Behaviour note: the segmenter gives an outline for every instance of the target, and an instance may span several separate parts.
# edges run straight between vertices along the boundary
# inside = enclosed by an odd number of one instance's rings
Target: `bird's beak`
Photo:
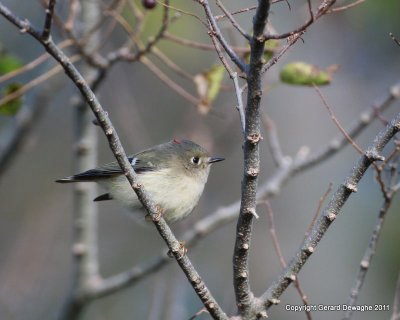
[[[209,158],[208,162],[209,164],[222,161],[226,159],[219,157],[212,157],[210,158]]]

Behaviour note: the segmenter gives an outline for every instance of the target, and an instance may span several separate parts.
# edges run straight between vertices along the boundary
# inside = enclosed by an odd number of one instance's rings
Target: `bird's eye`
[[[200,162],[200,158],[196,156],[191,158],[191,162],[194,164],[199,164]]]

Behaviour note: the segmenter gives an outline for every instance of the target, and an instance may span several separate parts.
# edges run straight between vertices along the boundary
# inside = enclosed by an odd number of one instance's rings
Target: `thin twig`
[[[263,124],[267,131],[267,136],[268,146],[270,150],[272,158],[274,162],[278,167],[282,166],[285,162],[290,161],[289,158],[284,156],[278,136],[277,132],[276,127],[273,121],[268,115],[266,112],[263,112],[261,116],[262,118],[261,119]]]
[[[143,56],[140,60],[150,71],[163,82],[174,91],[195,106],[199,105],[200,101],[200,100],[188,92],[182,87],[175,82],[170,79],[172,78],[169,77],[160,69],[145,56]]]
[[[207,23],[202,20],[199,16],[191,12],[185,11],[183,10],[170,5],[168,5],[168,9],[169,7],[170,9],[180,13],[184,15],[187,15],[192,17],[199,21],[203,26],[207,28]],[[166,4],[164,3],[160,3],[161,5],[166,6]]]
[[[282,252],[276,232],[276,229],[274,221],[274,216],[272,208],[269,201],[265,200],[263,203],[266,205],[270,227],[270,232],[274,247],[276,253],[279,259],[282,268],[286,268],[287,265]],[[293,278],[296,289],[299,294],[304,306],[308,306],[309,304],[307,297],[301,287],[299,282],[298,277]],[[308,320],[311,320],[312,318],[310,309],[306,308],[304,310]]]
[[[194,76],[193,76],[184,70],[172,60],[169,57],[156,47],[154,46],[151,51],[154,55],[168,67],[183,78],[192,82],[194,82]]]
[[[277,63],[278,61],[283,55],[286,52],[298,41],[307,29],[306,27],[305,29],[300,32],[292,34],[291,35],[287,37],[287,44],[278,52],[264,65],[262,69],[262,73],[264,73]],[[326,14],[326,13],[336,1],[337,0],[324,0],[319,7],[317,11],[313,16],[313,20],[311,24],[310,25],[320,18],[321,17]],[[310,7],[310,2],[309,4],[309,9]]]
[[[169,40],[181,45],[198,49],[208,51],[213,51],[215,50],[215,46],[213,45],[196,42],[195,41],[179,37],[170,33],[166,32],[164,35],[164,39]],[[232,46],[232,50],[233,50],[238,53],[244,54],[250,52],[250,49],[245,47]]]
[[[353,140],[340,123],[333,112],[326,99],[319,88],[319,87],[314,84],[313,86],[322,101],[328,112],[331,118],[340,131],[345,137],[348,141],[358,153],[363,154],[364,152],[361,147],[360,148],[354,140]]]
[[[250,6],[252,7],[248,7],[237,10],[230,13],[232,15],[234,15],[251,11],[252,10],[254,10],[258,7],[256,6]],[[221,19],[225,18],[228,16],[225,14],[221,15],[219,15],[215,16],[216,21],[217,21]]]
[[[236,108],[238,111],[243,135],[245,136],[245,115],[242,97],[243,92],[240,87],[237,72],[234,72],[230,66],[223,53],[220,47],[215,34],[216,33],[209,33],[209,34],[211,38],[218,56],[228,73],[234,84],[234,86],[237,102]],[[210,27],[212,27],[211,24],[210,22]]]
[[[238,31],[243,37],[249,41],[250,41],[251,38],[249,34],[246,32],[244,30],[238,23],[233,16],[225,7],[221,1],[222,0],[216,0],[216,3],[221,10],[222,10],[224,14],[228,19],[231,23]]]
[[[18,89],[0,99],[0,109],[5,108],[7,103],[13,100],[21,97],[27,92],[35,87],[51,78],[61,72],[64,69],[58,65],[57,65],[52,68],[43,74],[42,74],[29,82],[25,84]],[[79,55],[74,55],[69,59],[73,62],[79,61],[82,57]]]
[[[380,210],[374,229],[363,257],[360,263],[360,267],[356,279],[355,286],[351,289],[347,304],[350,308],[347,309],[343,318],[343,320],[348,320],[352,317],[353,312],[351,307],[356,304],[360,291],[364,283],[366,275],[370,265],[372,259],[375,253],[378,241],[385,218],[386,215],[392,203],[392,193],[384,202]]]
[[[203,7],[205,11],[207,18],[210,23],[212,27],[212,31],[211,29],[210,32],[214,33],[218,40],[221,44],[225,51],[233,62],[234,62],[239,69],[244,72],[246,69],[246,65],[240,57],[239,57],[228,43],[222,34],[221,30],[220,30],[212,12],[209,5],[208,0],[199,0],[199,2]]]
[[[357,0],[352,3],[340,7],[336,7],[331,9],[327,11],[328,14],[332,13],[336,13],[342,11],[352,8],[366,1],[364,0]]]
[[[269,33],[265,34],[265,36],[266,40],[275,39],[284,39],[292,36],[296,34],[300,34],[304,32],[314,21],[314,15],[312,9],[311,0],[307,0],[308,7],[308,11],[310,16],[308,20],[301,26],[289,32],[281,34],[275,35]]]
[[[349,135],[353,139],[361,133],[377,116],[381,112],[385,110],[394,102],[400,98],[400,82],[391,86],[387,93],[381,98],[379,102],[373,105],[369,110],[362,112],[358,118],[350,125],[349,129],[345,130]],[[340,136],[342,137],[334,139],[325,146],[311,154],[306,158],[297,160],[295,164],[296,171],[300,170],[301,171],[322,161],[322,159],[326,159],[330,157],[346,146],[348,142],[347,138],[343,135]]]
[[[51,57],[46,53],[44,53],[37,58],[17,69],[0,76],[0,83],[7,81],[22,74],[35,68],[47,60],[47,59]],[[58,46],[62,49],[63,49],[71,45],[72,43],[71,41],[67,39],[59,43]]]
[[[327,197],[332,190],[332,183],[330,183],[327,189],[324,194],[320,197],[318,205],[316,211],[304,236],[304,240],[309,236],[312,229],[318,217],[319,216],[324,203]]]
[[[201,308],[201,309],[188,319],[188,320],[192,320],[196,319],[199,316],[204,313],[208,313],[207,309],[203,308]]]
[[[243,135],[245,135],[245,124],[246,122],[245,117],[245,113],[243,104],[242,95],[243,92],[240,87],[237,73],[235,71],[231,76],[232,79],[234,83],[235,92],[237,101],[237,105],[236,107],[239,113],[239,116],[241,124]]]
[[[68,15],[65,23],[64,26],[65,29],[71,31],[73,30],[77,14],[78,14],[78,10],[80,6],[79,1],[77,0],[70,0],[69,7]]]

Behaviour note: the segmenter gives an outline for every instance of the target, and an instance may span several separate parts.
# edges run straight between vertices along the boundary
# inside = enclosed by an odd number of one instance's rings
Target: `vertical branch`
[[[44,25],[42,33],[42,39],[45,41],[47,41],[50,36],[51,29],[54,11],[56,0],[49,0],[49,2],[48,6],[46,10],[46,16]]]
[[[237,224],[236,237],[233,260],[234,283],[236,299],[240,314],[244,317],[250,317],[255,303],[253,294],[250,287],[249,276],[248,260],[252,229],[252,221],[254,216],[256,216],[256,200],[258,177],[260,171],[259,144],[262,138],[260,132],[260,103],[262,94],[261,83],[261,72],[263,64],[262,60],[264,49],[265,39],[263,35],[267,21],[270,5],[270,1],[266,0],[259,0],[258,5],[253,21],[253,34],[250,45],[251,49],[250,62],[247,73],[248,94],[245,115],[244,169],[241,194],[241,205],[239,218]]]

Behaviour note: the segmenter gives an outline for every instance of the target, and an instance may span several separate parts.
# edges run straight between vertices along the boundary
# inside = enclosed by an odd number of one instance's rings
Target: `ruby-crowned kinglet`
[[[154,202],[162,208],[164,217],[169,223],[183,218],[189,214],[197,204],[202,193],[209,174],[211,164],[225,159],[217,157],[211,157],[207,151],[192,141],[184,140],[174,140],[161,144],[128,157],[137,176],[137,181]],[[97,182],[109,191],[93,200],[98,201],[115,199],[131,209],[143,208],[141,204],[116,161],[108,164],[65,178],[55,181],[60,183],[81,182]]]

